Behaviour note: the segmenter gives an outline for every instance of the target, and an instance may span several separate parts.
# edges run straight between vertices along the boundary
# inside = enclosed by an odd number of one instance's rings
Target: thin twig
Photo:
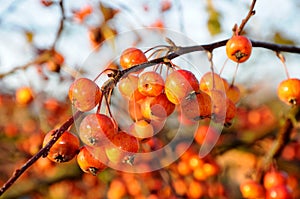
[[[22,167],[14,171],[13,175],[6,182],[2,187],[0,190],[0,196],[11,186],[12,186],[19,177],[31,166],[41,157],[46,157],[50,149],[54,144],[61,136],[74,122],[74,121],[83,113],[78,111],[71,117],[57,130],[55,132],[52,139],[36,154],[29,159]]]
[[[237,32],[238,36],[243,30],[245,26],[250,19],[255,13],[254,6],[255,8],[256,0],[253,0],[251,5],[249,9],[249,11],[246,17],[244,17],[246,18],[242,20],[242,22],[238,28]]]

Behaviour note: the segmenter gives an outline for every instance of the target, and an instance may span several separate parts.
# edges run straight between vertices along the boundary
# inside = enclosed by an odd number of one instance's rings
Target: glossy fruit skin
[[[167,76],[165,83],[165,92],[168,99],[174,104],[180,104],[181,102],[190,92],[199,90],[199,83],[197,79],[193,73],[189,71],[185,70],[176,70]]]
[[[214,127],[206,125],[203,125],[199,126],[195,133],[195,135],[194,137],[197,144],[202,145],[204,142],[204,140],[209,143],[212,143],[216,141],[219,137],[219,133]]]
[[[199,85],[200,90],[201,90],[208,93],[211,92],[209,91],[215,89],[218,90],[227,90],[229,86],[228,82],[219,75],[215,73],[209,72],[207,72],[201,77]]]
[[[77,162],[79,166],[83,171],[87,173],[91,173],[92,175],[96,175],[100,172],[107,168],[106,164],[107,158],[105,155],[103,148],[99,148],[100,153],[101,151],[103,152],[99,154],[103,157],[101,157],[97,158],[94,152],[95,150],[95,148],[94,147],[90,147],[85,145],[86,146],[81,147],[79,152],[77,156]]]
[[[54,144],[50,149],[48,154],[47,156],[51,161],[59,163],[67,162],[73,159],[78,152],[80,146],[80,142],[77,136],[68,131],[65,131],[62,135]],[[53,131],[49,131],[45,136],[43,142],[43,148],[53,137],[54,129]]]
[[[226,90],[226,94],[227,98],[229,98],[234,104],[238,103],[241,97],[241,95],[239,87],[238,87],[235,85],[230,85]]]
[[[242,63],[248,60],[251,54],[252,50],[252,44],[250,40],[246,37],[245,36],[236,35],[231,38],[231,40],[230,38],[226,44],[226,53],[229,59],[230,59],[235,62],[240,63]]]
[[[93,81],[89,79],[85,78],[79,78],[74,81],[71,85],[69,89],[69,98],[72,103],[76,109],[77,108],[80,111],[84,112],[92,110],[100,101],[102,94],[100,89],[97,84]]]
[[[33,92],[31,88],[29,87],[22,87],[18,89],[17,89],[15,94],[16,102],[17,104],[22,105],[22,106],[27,105],[32,102],[34,98],[33,97]]]
[[[279,185],[277,186],[271,187],[271,188],[267,190],[266,195],[266,199],[293,199],[293,197],[291,193],[291,192],[286,185]]]
[[[240,190],[242,194],[243,198],[254,199],[264,199],[265,197],[265,195],[264,190],[262,185],[257,182],[253,180],[249,180],[240,184]]]
[[[150,124],[145,120],[140,120],[135,122],[131,125],[130,130],[131,135],[132,135],[140,139],[148,138],[153,136],[154,134],[154,130],[152,125]]]
[[[170,115],[172,114],[175,109],[175,105],[171,102],[168,100],[167,96],[163,93],[162,92],[159,96],[153,97],[148,97],[144,99],[141,103],[141,112],[144,118],[147,119],[165,119]]]
[[[281,171],[272,170],[267,172],[266,172],[264,176],[264,187],[267,189],[269,189],[276,186],[281,185],[285,185],[286,183],[287,177],[286,173],[285,173]]]
[[[206,93],[201,91],[196,92],[198,93],[191,93],[189,96],[182,100],[181,107],[181,114],[183,114],[187,119],[197,121],[197,120],[211,117],[212,111],[212,105],[210,96]]]
[[[124,97],[130,100],[132,98],[140,98],[137,96],[132,96],[135,94],[140,94],[135,91],[138,89],[138,82],[139,78],[136,76],[130,74],[126,77],[121,79],[118,84],[118,88],[123,97]]]
[[[137,153],[139,149],[139,145],[138,140],[137,138],[123,131],[120,131],[116,134],[115,134],[111,141],[111,143],[105,146],[105,151],[109,161],[114,164],[127,163],[132,165],[134,159],[130,158],[134,157],[134,153]]]
[[[117,131],[115,126],[111,118],[103,114],[99,114],[95,113],[96,114],[90,114],[85,117],[81,122],[79,128],[79,134],[81,139],[84,144],[91,146],[100,146],[105,144],[110,141],[110,140],[114,135]]]
[[[126,69],[131,67],[135,65],[141,64],[148,61],[147,57],[145,55],[140,49],[131,47],[133,48],[128,48],[124,50],[121,54],[120,59],[120,64],[123,69]]]
[[[289,105],[299,105],[300,103],[300,79],[294,78],[290,78],[281,82],[278,87],[277,92],[279,99]]]
[[[160,95],[162,92],[164,88],[164,81],[161,75],[160,74],[153,71],[148,71],[150,72],[146,72],[140,75],[138,82],[138,89],[140,93],[146,96],[154,97]]]

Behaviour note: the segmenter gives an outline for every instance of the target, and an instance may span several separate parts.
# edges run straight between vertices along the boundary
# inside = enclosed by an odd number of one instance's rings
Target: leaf
[[[291,39],[290,39],[285,36],[281,34],[283,33],[277,32],[276,31],[273,37],[273,40],[275,43],[282,44],[295,45],[295,42]]]
[[[25,34],[26,39],[28,43],[32,43],[34,38],[34,33],[30,31],[26,31]]]
[[[211,35],[213,36],[217,34],[221,33],[220,13],[216,10],[212,4],[211,0],[208,0],[208,4],[207,9],[208,13],[209,17],[208,15],[207,27]]]
[[[113,9],[114,8],[104,6],[103,3],[100,3],[100,11],[102,12],[104,19],[105,23],[106,22],[114,17],[114,16],[118,11],[119,10]]]

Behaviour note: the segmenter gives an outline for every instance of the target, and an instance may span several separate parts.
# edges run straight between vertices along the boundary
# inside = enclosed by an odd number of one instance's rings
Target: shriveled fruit
[[[92,110],[100,101],[102,95],[101,91],[98,86],[95,82],[87,78],[79,78],[74,81],[71,85],[69,89],[69,98],[72,103],[78,110],[83,111],[83,112]]]
[[[247,37],[239,35],[236,35],[231,38],[231,40],[230,38],[226,44],[226,53],[229,59],[233,60],[235,62],[240,63],[244,62],[248,60],[251,54],[252,50],[252,44],[250,40]]]
[[[106,164],[107,158],[104,152],[104,150],[103,148],[91,147],[84,145],[86,146],[81,147],[79,152],[77,156],[77,162],[79,166],[84,172],[94,174],[92,175],[96,175],[100,172],[107,168]]]
[[[290,78],[281,82],[278,87],[277,92],[279,99],[287,104],[292,105],[299,105],[300,103],[300,79],[294,78]]]
[[[190,94],[190,92],[197,91],[199,90],[199,83],[197,79],[193,73],[187,70],[176,70],[167,76],[165,83],[165,92],[167,97],[172,103],[177,104],[181,103],[182,100]]]
[[[76,154],[77,154],[79,150],[80,144],[79,140],[77,136],[68,131],[65,131],[62,135],[54,144],[50,149],[48,154],[47,156],[51,161],[59,163],[66,162],[67,162],[74,158]],[[43,148],[53,137],[54,129],[53,131],[49,131],[45,136],[43,142]]]
[[[115,126],[111,118],[103,114],[100,114],[96,113],[94,114],[90,114],[88,115],[81,121],[79,129],[79,134],[82,141],[84,143],[91,146],[98,146],[103,145],[109,141],[114,135],[117,131]]]

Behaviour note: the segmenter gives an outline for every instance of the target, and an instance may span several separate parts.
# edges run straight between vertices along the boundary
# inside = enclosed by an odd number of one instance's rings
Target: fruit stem
[[[283,54],[278,51],[276,51],[276,55],[280,60],[283,65],[287,78],[290,79],[290,77],[286,64],[286,60]]]

